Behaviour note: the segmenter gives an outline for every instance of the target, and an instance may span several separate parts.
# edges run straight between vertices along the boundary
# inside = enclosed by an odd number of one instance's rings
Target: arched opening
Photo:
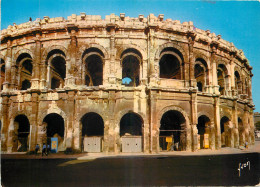
[[[82,151],[87,152],[101,152],[102,150],[102,144],[104,133],[104,123],[102,118],[99,114],[92,112],[91,112],[84,115],[81,120],[82,128],[82,143],[81,141],[82,147]]]
[[[30,124],[28,118],[24,115],[19,115],[15,117],[14,122],[14,135],[16,135],[16,137],[14,137],[14,151],[24,152],[28,150],[29,142],[28,135],[29,137],[30,131]]]
[[[197,82],[198,91],[203,92],[205,91],[205,87],[207,83],[207,66],[206,62],[202,59],[200,59],[200,58],[196,60],[196,63],[194,69],[195,72],[194,73],[195,78]]]
[[[142,142],[143,126],[143,122],[142,118],[138,115],[132,112],[129,112],[122,117],[120,121],[120,134],[122,142],[122,152],[142,152],[143,148],[142,147]]]
[[[26,90],[30,88],[31,86],[31,84],[29,80],[26,79],[23,81],[22,82],[21,90]]]
[[[31,83],[30,82],[32,78],[32,73],[33,67],[32,62],[32,58],[29,54],[25,53],[24,53],[20,55],[19,56],[17,60],[17,67],[19,70],[17,72],[18,81],[18,85],[19,89],[24,90],[26,90],[30,88],[31,87]]]
[[[210,136],[209,138],[210,133],[209,128],[210,124],[210,120],[207,116],[203,115],[198,118],[197,130],[198,128],[198,148],[201,149],[209,148],[209,140]]]
[[[85,50],[82,56],[83,67],[82,70],[82,79],[85,85],[88,86],[96,86],[103,85],[103,76],[104,60],[104,56],[103,52],[100,49],[92,47]]]
[[[98,86],[103,84],[103,67],[102,58],[98,55],[90,55],[90,56],[86,58],[85,65],[85,85],[90,86]]]
[[[142,60],[142,56],[140,52],[135,49],[131,48],[130,49],[126,49],[121,55],[122,74],[122,84],[129,87],[135,87],[140,85],[140,76]]]
[[[228,77],[227,70],[225,66],[226,65],[220,64],[218,66],[217,72],[217,76],[219,88],[219,91],[221,95],[225,95],[225,90],[226,92],[228,81]]]
[[[161,119],[160,124],[159,142],[160,146],[160,150],[163,151],[168,150],[166,151],[175,150],[179,151],[185,149],[186,139],[185,140],[186,134],[185,128],[186,124],[186,121],[182,113],[178,111],[173,110],[167,111],[169,112],[164,113]]]
[[[238,117],[238,124],[239,138],[239,145],[242,146],[244,145],[244,139],[245,141],[244,132],[244,128],[243,123],[240,117]]]
[[[222,117],[220,122],[221,138],[221,143],[222,147],[226,147],[228,146],[229,138],[230,138],[229,135],[230,135],[229,130],[229,125],[230,119],[228,117],[224,116],[225,117]]]
[[[49,88],[54,89],[59,88],[63,88],[65,84],[66,72],[66,58],[65,54],[62,50],[58,49],[53,49],[55,50],[50,51],[47,56],[46,63],[48,71],[47,74],[47,83]]]
[[[241,94],[242,94],[242,82],[240,77],[240,73],[239,75],[238,71],[235,71],[235,88],[237,91],[238,95]]]
[[[170,54],[166,54],[162,56],[159,63],[160,67],[160,78],[173,79],[181,79],[181,77],[180,62],[176,56]]]
[[[43,141],[43,143],[46,143],[50,145],[51,141],[51,137],[52,139],[54,137],[58,139],[58,151],[64,151],[64,149],[65,149],[63,144],[64,138],[64,130],[65,132],[64,125],[64,121],[63,117],[58,114],[54,113],[50,113],[52,114],[49,114],[44,118],[43,123],[46,128],[46,140]]]
[[[122,71],[122,84],[126,86],[132,86],[134,87],[139,85],[139,81],[140,77],[139,78],[140,70],[140,64],[138,58],[136,56],[128,55],[123,59],[122,66],[123,66]]]
[[[177,49],[169,47],[170,48],[166,48],[161,52],[160,56],[159,67],[160,65],[160,70],[159,75],[160,73],[160,78],[171,79],[182,79],[182,69],[181,67],[183,62],[183,58],[182,55]]]
[[[61,88],[64,87],[65,80],[66,74],[66,62],[64,58],[65,57],[57,56],[52,59],[50,68],[51,72],[51,89]]]
[[[3,89],[3,84],[5,80],[5,63],[3,59],[0,59],[0,64],[1,72],[0,83],[1,87],[0,88],[2,92]]]

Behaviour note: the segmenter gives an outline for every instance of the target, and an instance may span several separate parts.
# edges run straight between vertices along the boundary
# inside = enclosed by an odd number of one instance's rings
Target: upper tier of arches
[[[8,72],[6,69],[7,62],[6,61],[7,57],[2,55],[0,59],[1,73],[0,81],[1,85],[1,90],[3,90],[5,84],[9,82],[18,90],[26,90],[31,88],[32,80],[37,79],[45,80],[45,88],[52,89],[65,88],[67,79],[71,77],[76,77],[75,85],[84,85],[87,87],[104,85],[113,71],[117,79],[119,79],[122,85],[129,87],[137,87],[142,84],[142,80],[147,79],[143,82],[149,82],[149,77],[154,76],[159,80],[174,80],[178,81],[189,80],[194,80],[195,84],[188,86],[197,88],[198,92],[207,92],[210,86],[217,86],[220,95],[225,95],[229,96],[240,95],[251,96],[251,76],[250,71],[245,71],[243,67],[236,63],[230,65],[230,61],[217,57],[213,59],[196,51],[193,54],[192,58],[188,58],[189,56],[181,46],[173,43],[166,43],[158,47],[153,58],[144,59],[144,51],[137,46],[133,45],[126,47],[126,45],[120,48],[112,60],[106,48],[96,44],[91,44],[83,48],[77,49],[73,56],[69,50],[63,46],[55,45],[44,49],[38,61],[34,52],[28,49],[21,50],[16,53],[10,63]],[[38,77],[35,69],[37,66],[40,71]]]

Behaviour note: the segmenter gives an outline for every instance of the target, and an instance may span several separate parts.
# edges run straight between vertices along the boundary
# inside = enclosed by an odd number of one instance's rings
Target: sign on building
[[[51,152],[53,152],[57,153],[58,151],[58,138],[56,137],[52,138],[51,139]]]

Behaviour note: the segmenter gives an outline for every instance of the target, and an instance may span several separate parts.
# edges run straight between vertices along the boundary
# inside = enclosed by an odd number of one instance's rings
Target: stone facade
[[[142,15],[137,18],[126,17],[123,13],[118,16],[113,14],[106,16],[104,20],[99,16],[87,15],[81,12],[80,16],[73,14],[66,19],[61,17],[38,19],[19,25],[14,24],[1,32],[1,46],[0,50],[1,68],[1,87],[0,110],[2,152],[9,152],[28,150],[33,150],[36,144],[49,143],[49,137],[59,137],[59,150],[70,148],[81,150],[85,150],[90,137],[101,140],[100,151],[105,153],[112,152],[116,154],[122,152],[122,142],[126,142],[125,146],[134,143],[127,151],[151,153],[168,150],[170,144],[177,144],[173,149],[195,151],[202,148],[219,149],[223,146],[238,147],[246,142],[254,144],[253,106],[251,89],[252,68],[241,50],[236,49],[233,44],[222,39],[220,35],[195,28],[192,22],[183,22],[169,19],[165,20],[162,14],[157,17],[151,14],[146,18]]]

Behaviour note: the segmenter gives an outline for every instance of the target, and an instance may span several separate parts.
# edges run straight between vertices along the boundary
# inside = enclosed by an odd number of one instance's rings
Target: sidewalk
[[[139,156],[186,156],[213,155],[234,154],[241,154],[257,152],[260,153],[260,141],[255,141],[255,145],[251,146],[247,149],[241,147],[241,149],[225,147],[227,148],[222,148],[219,150],[213,150],[207,149],[199,150],[195,152],[185,151],[176,151],[155,153],[149,154],[151,153],[121,153],[117,154],[111,153],[83,153],[77,154],[67,155],[62,152],[53,154],[54,153],[52,153],[47,156],[41,156],[41,153],[38,153],[38,155],[28,155],[25,153],[21,153],[1,154],[1,158],[4,159],[73,159],[84,160],[100,158],[109,157],[118,157]]]

